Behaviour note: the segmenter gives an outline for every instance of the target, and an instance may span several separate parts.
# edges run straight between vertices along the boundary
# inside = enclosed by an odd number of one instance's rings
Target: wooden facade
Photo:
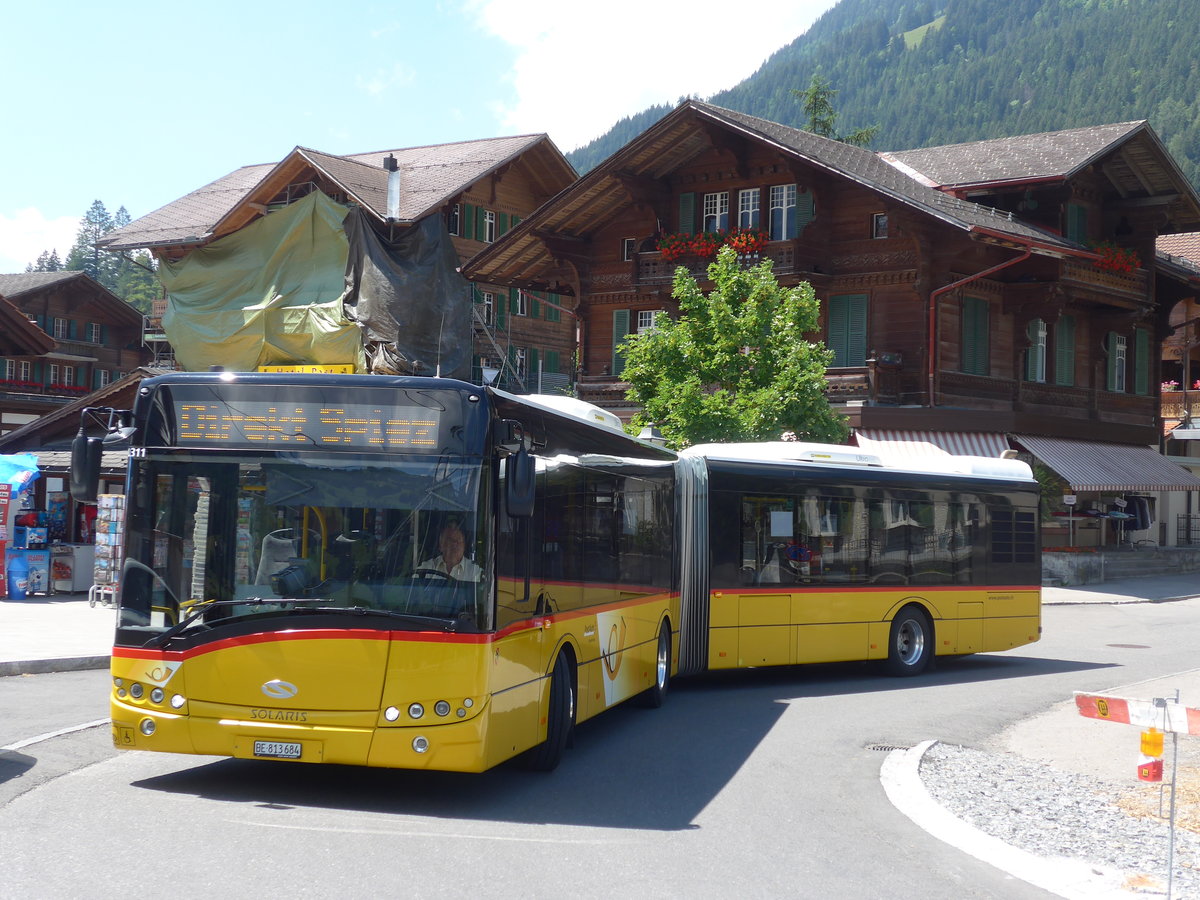
[[[828,395],[857,428],[1028,433],[1143,445],[1156,443],[1162,346],[1172,305],[1194,289],[1188,278],[1162,272],[1155,262],[1154,241],[1161,229],[1189,230],[1200,224],[1200,203],[1145,123],[1064,135],[1058,168],[1038,176],[941,179],[921,174],[917,165],[974,165],[950,154],[891,158],[695,101],[687,101],[466,266],[469,276],[512,286],[561,292],[574,298],[582,323],[580,395],[628,418],[616,341],[654,310],[675,311],[670,282],[676,265],[687,265],[702,281],[706,259],[665,260],[657,245],[664,235],[737,227],[772,228],[772,198],[796,197],[774,215],[795,218],[795,229],[773,234],[763,250],[784,286],[808,280],[822,303],[822,338],[835,353]],[[1131,271],[1114,271],[1095,243],[1114,241],[1138,255]]]
[[[0,275],[0,296],[36,325],[46,344],[23,354],[10,349],[0,362],[0,434],[11,432],[46,414],[117,381],[146,362],[148,355],[141,343],[142,314],[80,271]]]

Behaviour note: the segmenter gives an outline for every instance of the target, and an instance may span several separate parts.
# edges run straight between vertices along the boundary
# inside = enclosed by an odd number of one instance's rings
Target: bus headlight
[[[183,695],[179,694],[174,694],[169,702],[173,709],[181,709],[184,705],[186,701]]]
[[[390,706],[385,709],[384,714],[385,719],[390,722],[394,722],[397,721],[400,715],[400,710],[394,706]]]
[[[408,708],[408,713],[411,719],[420,719],[424,714],[424,707],[419,703],[413,702]]]
[[[143,735],[149,736],[153,735],[156,729],[156,724],[153,719],[147,718],[140,721],[139,728]]]
[[[129,693],[134,700],[139,700],[143,697],[144,691],[143,687],[140,683],[134,682],[129,689]]]
[[[451,708],[449,703],[443,699],[436,702],[434,709],[435,713],[440,717],[444,717],[448,715]]]
[[[412,746],[414,751],[419,754],[427,752],[429,745],[428,741],[424,736],[419,736],[413,739]]]
[[[151,691],[150,698],[154,704],[161,704],[165,696],[163,689],[156,687]]]

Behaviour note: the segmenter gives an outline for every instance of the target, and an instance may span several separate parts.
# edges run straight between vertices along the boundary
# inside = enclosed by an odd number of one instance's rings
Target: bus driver
[[[440,533],[438,544],[439,555],[419,563],[417,574],[429,574],[440,573],[458,581],[478,582],[482,573],[481,568],[470,559],[465,558],[466,538],[458,523],[450,522],[443,527]]]

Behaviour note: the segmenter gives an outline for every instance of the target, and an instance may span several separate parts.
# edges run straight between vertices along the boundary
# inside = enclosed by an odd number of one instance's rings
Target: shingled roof
[[[464,266],[466,276],[499,284],[540,283],[550,267],[544,241],[558,235],[566,240],[585,239],[634,203],[636,185],[648,179],[662,179],[711,148],[711,130],[715,126],[739,132],[750,139],[772,144],[785,154],[858,183],[908,207],[987,240],[1019,244],[1050,255],[1081,253],[1083,248],[1057,234],[1026,223],[1005,212],[957,198],[923,183],[873,152],[773,122],[690,99],[538,209],[497,242],[485,248]],[[549,289],[565,289],[562,285],[545,281]]]
[[[575,179],[575,171],[545,133],[386,150],[341,156],[299,146],[276,164],[250,166],[239,169],[107,235],[98,244],[108,250],[202,244],[216,236],[237,230],[261,212],[250,204],[267,204],[305,168],[315,169],[342,188],[354,201],[380,220],[387,220],[388,173],[383,164],[389,155],[396,159],[401,180],[400,207],[394,221],[400,224],[414,223],[470,187],[475,182],[528,153],[536,154],[538,165],[532,167],[534,176],[548,178],[546,193],[553,193],[563,182]]]
[[[84,272],[75,270],[61,270],[54,272],[37,272],[13,274],[0,274],[0,296],[9,300],[17,300],[21,297],[73,282],[79,282],[75,287],[79,290],[85,292],[84,296],[90,295],[101,308],[115,316],[126,319],[129,324],[141,325],[141,313]]]
[[[1172,224],[1183,231],[1200,228],[1200,199],[1148,123],[1143,120],[880,154],[881,158],[926,184],[955,192],[1062,181],[1075,177],[1089,166],[1096,165],[1122,199],[1156,198],[1169,206]]]
[[[10,357],[35,356],[50,352],[56,345],[55,341],[26,316],[21,310],[0,296],[0,356]]]

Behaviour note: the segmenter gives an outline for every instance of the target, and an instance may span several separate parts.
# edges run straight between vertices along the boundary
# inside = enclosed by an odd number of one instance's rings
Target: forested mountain
[[[707,99],[715,104],[800,128],[806,123],[802,108],[792,89],[806,89],[816,72],[831,83],[840,128],[881,126],[871,146],[875,150],[899,150],[1117,122],[1147,119],[1193,184],[1200,185],[1200,72],[1200,4],[1195,0],[841,0],[803,35],[770,56],[752,77]],[[659,105],[620,121],[606,135],[566,155],[580,172],[586,172],[670,110]]]

